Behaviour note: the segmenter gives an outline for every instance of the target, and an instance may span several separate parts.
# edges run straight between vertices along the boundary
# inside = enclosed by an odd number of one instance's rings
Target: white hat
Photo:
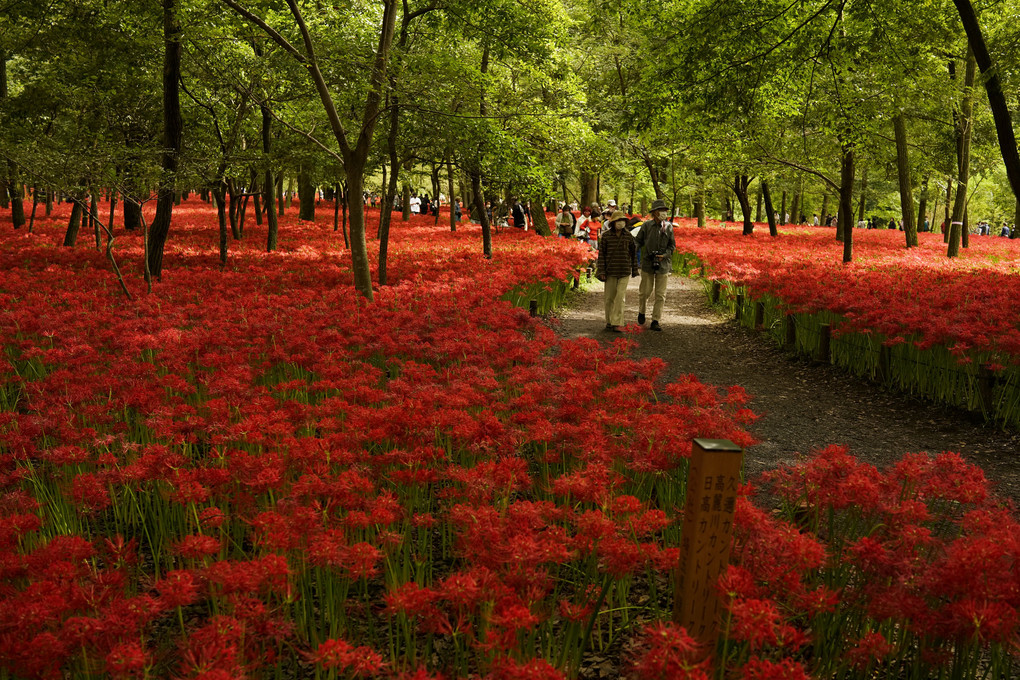
[[[612,207],[616,207],[617,204],[615,200],[611,199],[610,199],[607,204],[608,206]]]

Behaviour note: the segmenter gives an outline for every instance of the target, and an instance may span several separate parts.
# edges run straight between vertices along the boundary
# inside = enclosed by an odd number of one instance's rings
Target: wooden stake
[[[741,320],[744,297],[743,293],[738,293],[736,297],[735,313],[735,317],[737,321]]]
[[[712,653],[719,634],[722,605],[716,591],[716,583],[727,567],[732,543],[733,523],[743,451],[729,440],[694,439],[688,477],[676,589],[677,597],[674,603],[673,621],[684,627],[691,636],[706,646],[708,653]]]
[[[755,316],[754,325],[756,329],[760,329],[764,326],[765,310],[765,303],[760,301],[756,303],[755,310]]]
[[[529,304],[529,308],[530,316],[534,317],[537,316],[538,310],[538,300],[531,300]]]
[[[712,284],[711,299],[713,304],[718,304],[721,294],[721,283],[718,281],[713,281]]]
[[[831,328],[830,324],[820,324],[819,329],[819,341],[816,360],[823,363],[831,363]]]

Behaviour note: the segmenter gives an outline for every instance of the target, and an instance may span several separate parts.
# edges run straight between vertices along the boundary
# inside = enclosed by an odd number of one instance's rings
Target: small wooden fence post
[[[538,312],[538,300],[531,300],[529,304],[529,311],[531,317],[536,317]]]
[[[757,330],[763,328],[765,317],[765,303],[761,301],[758,301],[755,306],[755,313],[754,326]]]
[[[831,328],[830,324],[820,324],[819,329],[819,339],[816,360],[822,363],[831,363]]]
[[[785,317],[786,324],[785,329],[785,347],[787,350],[794,351],[796,350],[796,318],[795,314],[789,313]]]
[[[673,621],[687,629],[688,634],[712,650],[718,638],[722,606],[715,588],[718,579],[725,571],[729,561],[738,484],[743,454],[742,449],[728,440],[694,439],[688,477],[673,616]]]
[[[738,322],[741,320],[744,300],[744,296],[741,292],[736,295],[735,314],[735,318]]]
[[[712,282],[711,299],[713,304],[718,304],[721,294],[721,283],[717,280]]]

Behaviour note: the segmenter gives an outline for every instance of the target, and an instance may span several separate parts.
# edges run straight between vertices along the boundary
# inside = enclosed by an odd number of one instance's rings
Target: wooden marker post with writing
[[[708,653],[713,650],[718,637],[722,606],[716,591],[716,583],[727,567],[731,548],[736,500],[743,453],[741,448],[727,440],[694,439],[688,477],[673,621],[684,627],[690,636],[706,646]]]

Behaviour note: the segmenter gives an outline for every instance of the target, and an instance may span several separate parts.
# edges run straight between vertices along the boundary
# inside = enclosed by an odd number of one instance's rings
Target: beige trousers
[[[608,277],[605,283],[605,311],[606,321],[608,325],[619,326],[624,326],[624,310],[627,287],[629,282],[629,277]]]
[[[651,318],[656,321],[660,320],[666,296],[666,292],[668,281],[668,273],[662,273],[658,274],[642,270],[639,291],[639,313],[644,314],[646,311],[646,304],[649,297],[654,293],[654,300]]]

